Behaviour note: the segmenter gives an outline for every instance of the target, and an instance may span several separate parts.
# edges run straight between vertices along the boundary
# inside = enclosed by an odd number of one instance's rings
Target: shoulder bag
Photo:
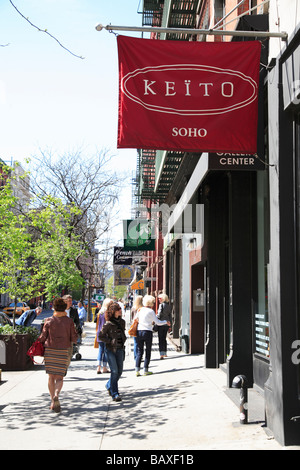
[[[136,337],[137,335],[138,321],[137,317],[136,319],[134,319],[132,324],[128,330],[128,334],[131,336]]]
[[[38,340],[34,342],[27,352],[27,355],[31,358],[32,362],[35,362],[33,358],[35,357],[33,356],[44,356],[44,353],[45,349],[43,344]]]

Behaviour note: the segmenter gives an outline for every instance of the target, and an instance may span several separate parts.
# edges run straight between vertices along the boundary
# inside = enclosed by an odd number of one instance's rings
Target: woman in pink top
[[[46,373],[49,374],[48,385],[51,401],[50,409],[56,412],[60,412],[59,394],[63,385],[63,378],[66,374],[70,361],[70,349],[77,340],[77,335],[73,320],[68,317],[66,311],[67,305],[62,298],[54,299],[54,313],[52,317],[46,319],[40,336],[39,341],[43,343],[45,347],[45,354],[44,354]]]

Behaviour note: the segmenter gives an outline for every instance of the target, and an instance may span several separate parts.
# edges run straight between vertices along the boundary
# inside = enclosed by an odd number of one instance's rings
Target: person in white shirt
[[[140,367],[145,345],[146,353],[145,351],[144,370],[144,375],[148,375],[153,374],[148,369],[151,357],[151,353],[153,332],[152,330],[153,326],[153,322],[160,326],[168,324],[170,327],[170,322],[163,320],[162,321],[158,319],[153,309],[155,302],[155,298],[149,295],[145,295],[143,299],[143,307],[139,309],[135,317],[138,319],[138,327],[136,341],[137,339],[137,352],[135,369],[136,371],[136,375],[140,377]]]

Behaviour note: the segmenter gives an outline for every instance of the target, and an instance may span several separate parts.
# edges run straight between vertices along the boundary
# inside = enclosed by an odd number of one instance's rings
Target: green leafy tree
[[[17,199],[13,195],[11,185],[8,179],[5,185],[1,187],[0,194],[0,290],[1,293],[8,293],[15,303],[15,308],[18,299],[27,297],[29,299],[37,289],[37,287],[28,267],[28,261],[32,255],[32,247],[31,238],[26,228],[25,220],[24,216],[16,212]],[[15,325],[15,310],[12,318]]]
[[[43,208],[29,211],[28,217],[35,240],[33,250],[33,265],[35,272],[35,276],[39,284],[43,284],[47,300],[51,300],[55,296],[60,295],[62,288],[79,289],[85,284],[77,265],[78,258],[84,256],[84,250],[79,238],[75,233],[71,224],[72,217],[80,211],[75,205],[65,206],[60,200],[51,196],[45,196],[43,199]]]
[[[109,292],[109,296],[112,298],[115,297],[118,299],[123,297],[127,291],[127,286],[118,285],[120,286],[114,286],[114,277],[112,276],[107,280],[106,285],[106,291]]]
[[[51,300],[54,296],[60,295],[62,288],[66,286],[73,288],[80,288],[85,283],[76,265],[77,258],[84,255],[83,248],[70,223],[72,217],[79,209],[71,204],[66,206],[57,198],[50,196],[44,196],[42,207],[23,211],[21,210],[18,199],[13,195],[11,179],[5,177],[5,183],[0,189],[0,292],[9,294],[10,298],[14,300],[15,306],[18,300],[27,300],[37,295],[46,294],[47,300]],[[12,321],[15,327],[15,310]]]

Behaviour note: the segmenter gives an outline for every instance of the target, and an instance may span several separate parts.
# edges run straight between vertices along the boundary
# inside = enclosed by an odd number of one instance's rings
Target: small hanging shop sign
[[[248,154],[220,153],[210,153],[209,156],[208,165],[210,170],[265,170],[265,162],[256,155]]]
[[[132,220],[123,220],[124,244],[124,250],[141,251],[155,251],[154,221],[149,220],[145,219],[134,219]]]

